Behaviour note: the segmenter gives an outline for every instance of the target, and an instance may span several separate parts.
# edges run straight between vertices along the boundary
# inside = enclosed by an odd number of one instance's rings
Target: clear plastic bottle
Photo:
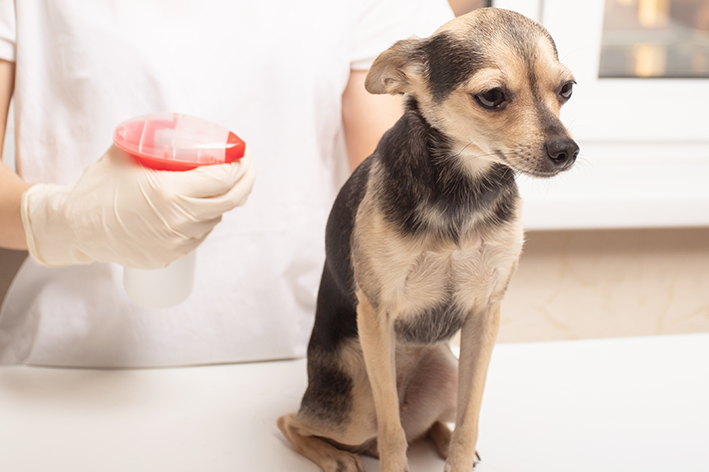
[[[190,170],[203,165],[223,164],[235,161],[243,157],[245,152],[245,142],[225,128],[200,118],[176,113],[167,112],[140,116],[122,123],[116,128],[113,138],[115,145],[134,157],[138,163],[156,170],[179,171]],[[183,302],[189,295],[193,289],[196,251],[192,251],[186,258],[176,260],[164,269],[147,270],[124,268],[124,287],[129,296],[138,303],[149,308],[167,308]]]

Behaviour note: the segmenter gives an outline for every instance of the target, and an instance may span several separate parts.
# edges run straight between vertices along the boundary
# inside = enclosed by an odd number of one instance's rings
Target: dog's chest
[[[517,225],[486,231],[484,236],[472,230],[457,242],[443,241],[438,236],[412,236],[402,235],[389,226],[382,218],[371,227],[370,237],[357,244],[355,262],[355,279],[358,286],[380,309],[393,317],[399,341],[413,343],[428,343],[447,339],[458,330],[466,316],[485,313],[490,306],[500,299],[516,266],[522,244],[522,231]]]

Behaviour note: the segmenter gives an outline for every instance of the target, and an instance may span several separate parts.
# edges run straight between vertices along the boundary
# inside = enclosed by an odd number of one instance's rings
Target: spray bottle
[[[113,140],[116,146],[131,155],[139,164],[156,170],[177,171],[187,171],[203,165],[230,163],[242,158],[245,152],[245,142],[225,128],[202,119],[177,113],[166,112],[139,116],[119,124],[114,133]],[[192,251],[186,258],[176,260],[164,269],[147,270],[128,268],[124,268],[124,287],[129,296],[138,303],[149,308],[167,308],[183,302],[190,294],[193,288],[196,251]]]

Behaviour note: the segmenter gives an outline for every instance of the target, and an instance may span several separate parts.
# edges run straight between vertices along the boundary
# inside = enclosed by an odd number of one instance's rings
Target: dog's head
[[[575,161],[579,148],[559,119],[560,108],[571,96],[575,81],[570,71],[559,62],[556,47],[549,33],[539,24],[515,12],[492,8],[485,8],[460,17],[444,25],[429,38],[414,38],[400,41],[379,56],[370,70],[365,85],[370,93],[407,94],[415,98],[422,116],[433,126],[452,140],[454,153],[460,153],[472,168],[486,162],[500,162],[515,170],[537,176],[551,176],[569,168]]]

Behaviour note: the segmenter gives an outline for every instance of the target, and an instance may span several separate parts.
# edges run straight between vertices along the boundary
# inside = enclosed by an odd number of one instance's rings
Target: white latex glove
[[[138,165],[117,147],[112,146],[100,160],[86,168],[78,183],[66,186],[47,184],[34,185],[22,195],[22,219],[30,253],[41,264],[52,267],[99,262],[115,262],[127,267],[146,269],[163,268],[177,258],[184,257],[201,243],[221,219],[223,213],[245,203],[254,181],[255,173],[248,148],[243,159],[230,164],[211,165],[184,172],[157,171]]]

